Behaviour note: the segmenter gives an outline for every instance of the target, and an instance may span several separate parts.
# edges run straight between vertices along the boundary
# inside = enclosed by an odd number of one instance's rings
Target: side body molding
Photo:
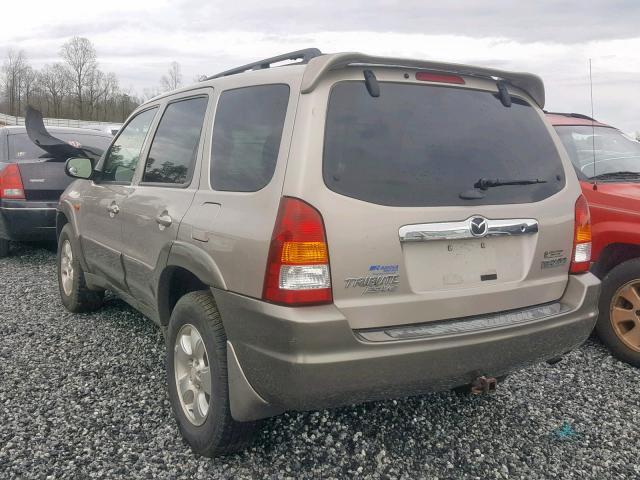
[[[172,244],[167,261],[167,267],[179,267],[187,269],[195,275],[204,283],[209,286],[224,290],[228,289],[221,272],[214,260],[203,250],[189,243],[180,241],[177,241]]]

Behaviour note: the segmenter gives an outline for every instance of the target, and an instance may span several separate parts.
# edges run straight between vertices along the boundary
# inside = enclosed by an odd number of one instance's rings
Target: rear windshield
[[[371,97],[362,81],[343,81],[333,86],[329,101],[325,134],[323,173],[325,184],[335,192],[372,203],[393,206],[435,206],[481,204],[527,203],[542,200],[561,190],[566,182],[559,154],[541,118],[531,105],[514,97],[510,107],[505,107],[495,95],[489,92],[437,86],[385,83],[380,84],[380,97]],[[523,180],[540,179],[546,183],[494,187],[485,191],[483,198],[468,200],[459,197],[461,192],[469,191],[480,178],[507,180]]]
[[[26,133],[20,134],[10,134],[8,137],[9,157],[9,161],[18,161],[24,159],[48,158],[52,156],[43,150],[31,141]],[[102,152],[107,149],[113,137],[81,133],[68,133],[52,132],[53,136],[67,142],[76,147],[86,147],[98,150]],[[67,160],[65,158],[60,160]]]
[[[582,178],[591,178],[595,176],[606,174],[612,174],[620,172],[640,172],[640,143],[628,137],[618,130],[610,127],[575,126],[555,126],[556,130],[576,169]]]

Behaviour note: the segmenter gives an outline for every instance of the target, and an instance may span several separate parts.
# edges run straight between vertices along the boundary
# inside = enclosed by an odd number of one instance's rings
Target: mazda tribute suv
[[[568,157],[543,114],[544,86],[535,75],[445,63],[369,56],[355,53],[325,54],[311,48],[260,61],[215,75],[193,86],[164,94],[137,108],[98,162],[78,156],[67,161],[67,173],[77,179],[62,195],[57,218],[59,283],[62,302],[72,313],[97,309],[108,288],[162,327],[167,341],[167,377],[171,403],[181,432],[195,451],[208,456],[243,449],[262,419],[290,410],[308,410],[411,395],[469,385],[478,393],[493,390],[496,379],[532,363],[555,360],[582,343],[593,328],[597,314],[598,279],[588,271],[591,245],[589,212]]]

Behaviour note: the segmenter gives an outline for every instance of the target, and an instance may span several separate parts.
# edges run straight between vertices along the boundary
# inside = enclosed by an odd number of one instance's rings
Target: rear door
[[[122,218],[120,214],[123,202],[132,193],[132,180],[145,145],[145,141],[154,121],[158,108],[152,107],[135,115],[121,131],[107,151],[103,160],[97,167],[101,172],[95,181],[91,181],[84,191],[79,216],[79,231],[84,253],[90,272],[102,276],[119,289],[126,290],[124,271],[121,260],[122,248]]]
[[[524,97],[512,96],[510,107],[500,101],[494,81],[460,77],[459,86],[403,80],[396,71],[379,69],[380,97],[370,96],[359,72],[337,82],[329,82],[309,95],[297,117],[311,119],[303,129],[314,133],[298,136],[291,157],[306,157],[307,164],[288,167],[285,194],[299,196],[321,210],[326,226],[335,303],[355,329],[426,322],[521,308],[560,299],[567,283],[573,231],[573,207],[579,190],[576,182],[564,178],[568,160],[561,160],[557,145],[541,115]],[[474,188],[480,179],[529,180],[531,184]],[[326,115],[317,114],[322,96],[329,97]]]
[[[155,295],[154,289],[154,273],[163,252],[167,253],[171,244],[176,238],[180,223],[191,203],[199,184],[199,176],[194,174],[202,154],[203,126],[208,107],[211,89],[200,89],[172,99],[165,108],[152,139],[139,182],[133,189],[122,205],[121,218],[123,222],[123,261],[128,289],[140,300],[152,306]]]

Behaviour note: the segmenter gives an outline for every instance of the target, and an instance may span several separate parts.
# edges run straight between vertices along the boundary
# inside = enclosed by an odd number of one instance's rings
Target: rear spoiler
[[[540,108],[544,108],[545,100],[545,93],[544,84],[541,78],[533,74],[520,72],[512,72],[488,68],[471,66],[460,64],[374,56],[353,52],[348,53],[326,54],[311,59],[305,69],[301,87],[301,94],[309,93],[314,90],[323,76],[329,71],[344,68],[350,66],[382,66],[400,68],[422,69],[464,75],[501,80],[526,92],[536,103]]]
[[[43,119],[42,113],[38,110],[28,105],[26,113],[25,124],[28,137],[35,144],[54,158],[67,159],[73,157],[83,157],[96,160],[102,155],[103,151],[95,148],[81,147],[76,147],[66,142],[51,135],[46,129]]]

